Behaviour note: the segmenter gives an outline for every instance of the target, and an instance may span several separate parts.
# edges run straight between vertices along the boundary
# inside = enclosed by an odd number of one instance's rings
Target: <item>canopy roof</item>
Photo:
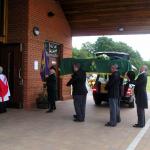
[[[98,35],[125,34],[137,34],[150,33],[150,0],[57,0],[59,1],[62,8],[71,27],[73,36],[90,35]]]

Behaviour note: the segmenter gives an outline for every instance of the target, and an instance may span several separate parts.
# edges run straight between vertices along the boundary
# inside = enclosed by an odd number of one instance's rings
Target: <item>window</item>
[[[0,0],[0,35],[1,37],[4,33],[4,0]]]

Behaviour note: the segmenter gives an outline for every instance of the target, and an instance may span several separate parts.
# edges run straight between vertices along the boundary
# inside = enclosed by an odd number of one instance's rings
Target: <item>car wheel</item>
[[[96,106],[102,105],[101,104],[101,100],[99,98],[98,94],[93,94],[94,101]]]

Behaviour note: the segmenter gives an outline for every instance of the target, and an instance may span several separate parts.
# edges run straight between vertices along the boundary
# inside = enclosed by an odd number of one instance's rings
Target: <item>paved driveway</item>
[[[121,109],[121,113],[122,121],[117,127],[113,128],[108,128],[103,125],[109,120],[109,110],[107,106],[95,107],[91,96],[88,97],[86,116],[86,121],[83,123],[76,123],[72,121],[72,115],[74,112],[73,108],[72,101],[60,102],[57,103],[57,109],[54,113],[50,114],[46,114],[44,110],[34,110],[30,111],[11,109],[8,110],[8,113],[0,115],[0,150],[126,150],[129,145],[135,138],[142,129],[136,129],[131,126],[135,123],[137,119],[136,114],[136,110],[125,107]],[[137,150],[149,150],[150,144],[149,140],[150,138],[150,130],[148,130],[137,146]],[[146,115],[147,121],[150,117],[150,110],[146,110]]]

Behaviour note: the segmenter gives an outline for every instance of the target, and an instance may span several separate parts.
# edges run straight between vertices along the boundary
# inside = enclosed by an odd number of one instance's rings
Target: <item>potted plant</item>
[[[36,101],[37,108],[42,109],[48,109],[48,101],[47,94],[46,85],[44,82],[43,86],[43,90],[42,91],[37,98]]]

